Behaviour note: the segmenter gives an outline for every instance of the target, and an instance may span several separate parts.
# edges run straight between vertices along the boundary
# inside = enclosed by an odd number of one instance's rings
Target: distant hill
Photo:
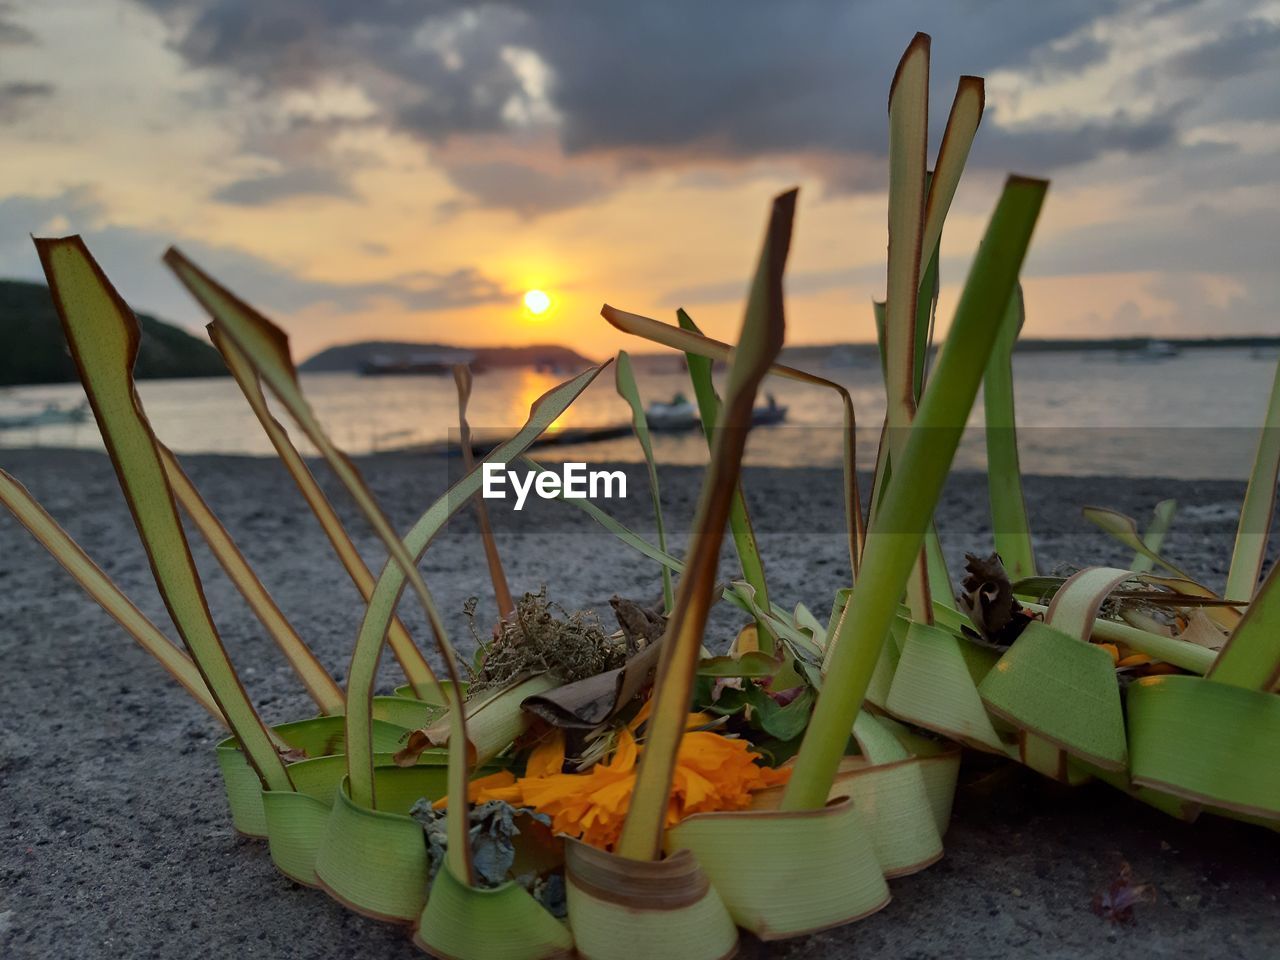
[[[358,372],[365,364],[375,361],[412,361],[426,354],[446,356],[471,354],[471,364],[478,368],[523,367],[543,367],[566,371],[575,371],[590,366],[594,362],[569,348],[557,345],[537,345],[513,347],[488,347],[462,348],[452,345],[432,343],[392,341],[363,341],[329,347],[306,360],[298,368],[303,372]]]
[[[77,377],[48,288],[40,283],[0,280],[0,385],[36,384],[75,381]],[[209,342],[178,327],[145,314],[138,314],[142,333],[135,375],[138,379],[183,378],[227,375],[227,370],[219,354]]]

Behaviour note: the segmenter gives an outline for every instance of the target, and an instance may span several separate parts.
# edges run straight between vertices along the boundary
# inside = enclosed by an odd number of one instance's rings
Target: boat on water
[[[778,404],[774,396],[771,392],[766,398],[766,404],[752,409],[752,426],[768,426],[785,422],[788,411],[788,406]]]
[[[697,408],[683,394],[677,393],[670,402],[655,402],[650,404],[646,411],[646,418],[650,430],[656,432],[682,432],[697,428],[700,424]],[[786,420],[788,407],[778,404],[774,395],[769,394],[765,405],[755,407],[752,412],[752,426],[767,426],[779,424]]]
[[[82,400],[79,404],[72,407],[63,407],[51,402],[46,404],[42,410],[32,413],[0,416],[0,430],[15,429],[23,429],[51,425],[83,423],[88,417],[89,409],[87,400]]]
[[[677,393],[670,402],[651,402],[646,411],[646,419],[650,430],[657,432],[683,432],[697,428],[700,423],[697,408],[681,393]]]

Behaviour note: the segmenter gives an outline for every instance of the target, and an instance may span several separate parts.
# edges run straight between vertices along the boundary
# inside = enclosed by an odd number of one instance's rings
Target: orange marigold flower
[[[500,799],[515,804],[519,797],[515,776],[508,771],[501,771],[496,773],[474,779],[468,784],[468,801],[474,804],[486,800]],[[434,809],[447,809],[447,796],[432,803]]]
[[[643,749],[632,732],[638,722],[621,729],[612,756],[583,773],[563,773],[564,737],[559,730],[536,748],[529,759],[525,776],[513,781],[498,774],[472,783],[471,800],[479,802],[497,798],[519,806],[526,806],[551,817],[554,830],[610,850],[620,836],[636,780],[639,755]],[[790,769],[777,770],[757,764],[758,756],[746,741],[731,739],[712,732],[693,729],[684,734],[678,753],[667,820],[670,826],[695,813],[747,808],[753,792],[787,782]],[[707,720],[702,715],[689,715],[691,728]]]

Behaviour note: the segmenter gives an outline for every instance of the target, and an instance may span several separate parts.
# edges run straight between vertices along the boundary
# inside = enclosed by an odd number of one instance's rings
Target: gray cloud
[[[14,3],[6,2],[0,2],[0,46],[14,46],[35,43],[37,39],[31,31],[21,24],[12,19]]]
[[[903,46],[916,29],[930,29],[940,37],[932,57],[938,104],[948,102],[957,75],[1014,67],[1037,73],[1075,71],[1105,58],[1109,49],[1087,27],[1118,8],[1117,0],[1028,5],[1020,0],[990,0],[953,6],[915,0],[887,4],[856,4],[841,0],[793,0],[785,5],[754,0],[707,0],[678,7],[662,3],[581,3],[574,0],[488,0],[476,3],[446,0],[417,4],[380,0],[357,4],[336,0],[290,0],[265,5],[252,0],[140,0],[170,22],[174,46],[194,65],[224,69],[257,84],[261,92],[308,86],[334,76],[358,84],[376,101],[384,123],[438,146],[462,135],[504,134],[531,124],[556,136],[566,156],[602,155],[620,172],[658,162],[743,161],[773,156],[799,157],[837,192],[879,189],[882,178],[863,175],[888,149],[883,90]],[[1118,117],[1109,122],[1062,116],[1049,125],[1024,126],[1007,137],[1043,173],[1115,150],[1143,152],[1169,140],[1168,118]],[[481,206],[507,206],[528,215],[587,201],[614,185],[586,175],[583,183],[511,160],[445,171]],[[522,67],[521,50],[549,68],[546,91],[536,90]],[[940,106],[932,121],[939,133],[946,113]]]
[[[1031,65],[1039,77],[1054,76],[1080,71],[1103,61],[1107,58],[1111,47],[1092,34],[1083,34],[1061,43],[1054,43],[1040,48],[1031,56]]]
[[[56,89],[50,83],[22,82],[14,82],[0,83],[0,123],[8,123],[21,116],[36,102],[49,99]]]
[[[1144,101],[1154,96],[1166,104],[1176,104],[1180,112],[1178,126],[1188,130],[1217,126],[1227,121],[1272,122],[1280,118],[1280,97],[1276,96],[1275,83],[1264,81],[1280,67],[1280,24],[1249,15],[1262,5],[1255,0],[1232,0],[1229,8],[1219,4],[1186,5],[1175,12],[1179,33],[1195,41],[1159,61],[1151,62],[1122,78],[1116,91],[1118,98],[1135,97]]]
[[[1174,203],[1162,211],[1152,211],[1140,219],[1091,224],[1041,238],[1033,245],[1027,266],[1035,275],[1066,275],[1139,271],[1200,272],[1232,275],[1275,273],[1275,253],[1279,231],[1276,209],[1259,204],[1239,211],[1203,203]]]
[[[1180,76],[1203,80],[1219,80],[1244,75],[1276,63],[1276,54],[1280,49],[1280,24],[1260,19],[1249,19],[1234,24],[1220,34],[1173,57],[1169,63],[1171,70]],[[1270,93],[1274,97],[1274,86]]]
[[[51,97],[55,91],[54,85],[46,82],[7,81],[0,83],[0,123],[9,123],[25,114],[32,105]],[[0,2],[0,48],[35,44],[39,41],[35,34],[12,17],[14,5],[8,2]]]
[[[341,286],[342,291],[367,302],[384,298],[395,301],[410,309],[424,312],[463,308],[478,305],[512,300],[518,294],[472,266],[448,272],[421,271],[398,276],[389,281]]]
[[[232,67],[247,74],[281,83],[304,83],[322,73],[349,65],[376,44],[412,29],[439,8],[457,4],[428,3],[420,5],[393,0],[278,0],[267,5],[256,0],[139,0],[168,19],[176,29],[174,47],[193,65],[213,67]]]
[[[275,173],[236,180],[220,188],[212,195],[213,199],[223,203],[245,206],[266,206],[280,200],[305,196],[325,196],[349,199],[354,197],[354,193],[342,175],[335,171],[314,167],[298,167]]]
[[[9,45],[21,45],[34,42],[35,36],[26,28],[10,20],[0,19],[0,46]]]
[[[438,311],[508,300],[517,294],[472,266],[445,272],[419,271],[370,282],[347,283],[307,278],[238,250],[154,231],[103,223],[104,209],[90,188],[78,187],[53,197],[14,196],[0,200],[0,276],[43,279],[29,235],[83,234],[92,252],[129,302],[160,315],[199,328],[205,321],[159,259],[172,243],[245,298],[268,311],[286,314],[325,304],[339,310],[357,310],[385,300],[414,311]]]
[[[510,48],[526,44],[529,19],[519,10],[496,4],[480,4],[454,13],[448,3],[437,3],[445,12],[425,18],[406,43],[404,38],[390,38],[380,46],[380,65],[409,87],[408,102],[392,112],[395,126],[438,144],[456,134],[499,132],[507,127],[511,110],[528,110],[533,104],[509,55]],[[423,37],[431,37],[438,45],[421,43]]]
[[[472,198],[473,202],[452,201],[442,206],[441,213],[449,217],[469,207],[499,208],[512,210],[526,217],[575,206],[605,194],[610,187],[606,180],[589,172],[571,169],[549,172],[512,161],[444,163],[444,171],[452,183]]]
[[[819,271],[792,271],[785,280],[789,294],[812,294],[831,289],[869,285],[883,285],[886,278],[885,264],[870,264],[853,268]],[[698,284],[669,290],[659,295],[658,302],[671,308],[713,303],[744,302],[749,290],[750,280],[745,277],[739,279]]]
[[[1205,0],[1157,0],[1147,11],[1147,15],[1151,17],[1161,17],[1202,5]]]
[[[1119,112],[1105,120],[1083,120],[1069,117],[1056,121],[1041,121],[1004,127],[995,122],[985,122],[971,154],[972,161],[981,166],[1008,169],[1030,174],[1083,164],[1109,153],[1146,154],[1170,145],[1176,140],[1177,130],[1172,113],[1140,118]]]
[[[1257,152],[1243,150],[1233,142],[1217,140],[1205,140],[1180,149],[1176,156],[1162,161],[1158,178],[1151,178],[1135,198],[1145,205],[1160,206],[1168,203],[1171,197],[1195,198],[1200,197],[1227,196],[1231,191],[1261,193],[1274,186],[1280,165],[1273,151]]]
[[[566,150],[669,148],[738,156],[797,151],[868,152],[881,157],[886,149],[885,86],[905,43],[918,28],[937,34],[932,67],[939,96],[950,97],[956,76],[1024,65],[1035,51],[1083,26],[1115,6],[1106,2],[1029,6],[995,0],[981,4],[980,14],[959,5],[942,6],[913,0],[891,4],[852,4],[835,0],[804,0],[783,5],[716,0],[685,8],[678,17],[662,4],[593,5],[559,18],[540,16],[533,21],[534,47],[555,70],[554,99],[566,120],[563,134]]]
[[[194,66],[229,69],[267,93],[280,88],[304,88],[325,77],[349,75],[397,80],[382,106],[395,126],[434,141],[455,133],[484,132],[503,129],[505,105],[522,96],[522,82],[502,51],[518,40],[527,18],[518,3],[466,3],[461,0],[437,0],[419,4],[390,0],[274,0],[269,5],[253,0],[138,0],[163,15],[174,26],[174,47]]]

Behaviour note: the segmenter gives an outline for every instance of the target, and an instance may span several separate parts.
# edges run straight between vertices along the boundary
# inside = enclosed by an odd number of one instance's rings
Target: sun
[[[539,289],[533,289],[526,292],[523,297],[523,302],[525,306],[532,315],[539,316],[545,314],[551,305],[551,298],[547,293]]]

